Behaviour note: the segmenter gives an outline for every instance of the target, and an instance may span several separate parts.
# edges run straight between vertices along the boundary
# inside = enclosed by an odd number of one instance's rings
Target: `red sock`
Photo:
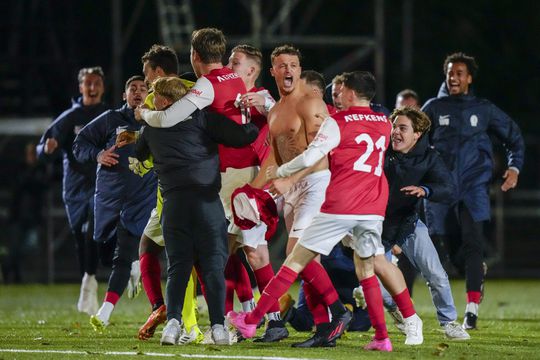
[[[478,291],[468,291],[467,294],[467,301],[468,303],[472,302],[478,304],[480,304],[482,294]]]
[[[296,279],[298,275],[295,271],[285,266],[282,266],[276,275],[268,284],[262,293],[255,309],[245,317],[245,322],[249,324],[257,324],[268,311],[271,307],[290,287]]]
[[[145,253],[140,256],[140,261],[141,279],[143,287],[152,306],[159,303],[163,304],[164,302],[161,284],[161,269],[158,255],[151,253]]]
[[[407,288],[404,288],[406,289],[399,294],[393,296],[393,298],[397,305],[400,311],[404,318],[408,318],[416,313]]]
[[[313,316],[314,323],[316,326],[320,324],[330,322],[327,306],[324,303],[322,299],[312,285],[304,281],[303,286],[304,294],[308,308]]]
[[[311,261],[303,270],[300,275],[304,282],[310,283],[319,295],[323,300],[324,304],[328,306],[332,304],[339,299],[338,295],[330,280],[326,271],[322,266],[322,265],[315,261]]]
[[[234,309],[234,291],[237,279],[234,269],[233,262],[231,261],[231,257],[229,257],[224,272],[226,288],[225,307],[225,314]]]
[[[261,268],[254,271],[254,273],[259,291],[262,293],[266,287],[273,277],[274,273],[272,266],[268,264]],[[279,307],[279,303],[276,301],[269,310],[270,313],[276,312],[280,311]]]
[[[253,292],[251,286],[251,281],[248,273],[246,269],[239,256],[235,254],[229,256],[229,260],[231,263],[236,274],[237,282],[236,280],[235,287],[236,293],[240,302],[248,301],[253,299]]]
[[[117,303],[120,297],[120,295],[116,293],[111,291],[107,291],[105,295],[105,300],[103,301],[111,303],[114,305]]]
[[[368,314],[372,325],[375,330],[375,339],[380,340],[388,338],[388,335],[385,321],[382,296],[379,284],[377,279],[374,275],[361,281],[360,281],[366,301]]]

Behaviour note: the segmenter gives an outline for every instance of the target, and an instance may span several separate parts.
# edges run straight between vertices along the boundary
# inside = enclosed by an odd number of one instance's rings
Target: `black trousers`
[[[121,296],[128,283],[130,275],[132,262],[138,259],[138,250],[140,237],[132,234],[122,226],[119,221],[117,228],[117,235],[116,244],[112,264],[112,271],[109,278],[108,287],[108,291],[114,292]]]
[[[450,209],[445,225],[447,230],[446,238],[445,238],[451,262],[466,277],[466,290],[480,292],[484,279],[483,263],[484,249],[484,241],[483,222],[475,222],[466,206],[461,202]]]
[[[224,271],[228,255],[227,244],[227,226],[223,208],[218,193],[215,189],[203,188],[191,188],[187,189],[169,191],[163,194],[164,199],[162,217],[162,225],[168,261],[166,293],[167,315],[168,320],[174,318],[180,321],[184,298],[187,285],[194,264],[205,287],[211,325],[224,323],[225,286]]]

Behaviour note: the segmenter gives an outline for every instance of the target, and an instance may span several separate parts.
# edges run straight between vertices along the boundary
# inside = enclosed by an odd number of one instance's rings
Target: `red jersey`
[[[340,110],[337,109],[337,108],[332,105],[328,104],[326,104],[327,109],[330,116],[331,116]]]
[[[194,86],[186,96],[186,98],[196,105],[200,109],[207,107],[212,111],[223,115],[240,124],[246,123],[247,119],[242,114],[241,109],[235,106],[235,101],[238,96],[247,92],[244,84],[240,76],[227,67],[219,69],[215,69],[199,78]],[[220,169],[223,173],[228,167],[240,169],[253,166],[259,165],[259,158],[251,145],[240,148],[235,148],[229,147],[219,144]]]
[[[329,156],[331,179],[326,192],[326,199],[321,208],[321,213],[350,215],[378,215],[384,217],[389,193],[387,180],[383,171],[385,152],[390,142],[392,126],[390,122],[384,114],[374,112],[368,107],[352,107],[347,110],[336,113],[332,117],[337,125],[333,131],[339,131],[339,134],[323,134],[323,136],[339,136],[339,144],[330,151]]]

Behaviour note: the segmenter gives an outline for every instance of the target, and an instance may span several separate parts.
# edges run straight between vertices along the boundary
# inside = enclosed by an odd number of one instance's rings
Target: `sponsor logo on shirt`
[[[190,94],[191,93],[197,96],[201,96],[203,92],[200,90],[193,88],[190,90]]]
[[[221,82],[233,79],[239,78],[239,75],[236,73],[231,73],[229,74],[224,75],[220,76],[217,76],[218,83],[219,82]]]
[[[387,117],[384,115],[364,114],[349,114],[351,115],[346,115],[344,116],[345,122],[360,121],[368,121],[383,122],[387,122]]]
[[[449,126],[450,119],[450,115],[440,115],[439,118],[439,125],[442,126]]]
[[[477,127],[478,122],[478,118],[477,116],[473,114],[470,118],[470,122],[472,127]]]

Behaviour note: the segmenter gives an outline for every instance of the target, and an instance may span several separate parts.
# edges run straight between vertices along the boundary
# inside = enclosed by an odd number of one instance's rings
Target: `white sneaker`
[[[103,333],[109,324],[110,317],[114,309],[114,305],[109,302],[104,302],[100,308],[95,315],[91,315],[90,319],[90,323],[95,331],[99,333]]]
[[[354,287],[352,295],[355,301],[357,307],[361,308],[365,310],[367,308],[367,304],[364,295],[362,286],[360,286],[355,288]]]
[[[461,325],[454,321],[453,321],[443,325],[444,331],[447,338],[453,340],[466,340],[470,339],[470,335],[463,329]]]
[[[406,335],[405,326],[405,321],[400,311],[396,308],[396,309],[392,311],[388,311],[388,313],[392,318],[396,327],[402,334]]]
[[[89,315],[94,315],[98,311],[99,305],[98,301],[97,296],[98,283],[94,275],[90,275],[85,273],[81,282],[80,295],[78,300],[77,307],[78,311],[86,313]]]
[[[211,327],[211,333],[212,339],[215,345],[231,345],[231,341],[230,332],[221,324],[216,324]]]
[[[140,293],[141,289],[140,279],[141,277],[140,264],[139,260],[137,260],[132,262],[131,267],[130,276],[126,290],[128,298],[132,299],[136,297]]]
[[[405,334],[406,336],[405,345],[419,345],[423,343],[423,331],[422,333],[423,324],[422,320],[417,316],[419,315],[415,314],[405,319]]]
[[[197,325],[196,325],[191,328],[191,329],[188,334],[187,330],[183,329],[182,333],[179,338],[177,343],[180,345],[185,345],[193,342],[196,343],[201,342],[204,336]]]
[[[161,342],[160,340],[161,345],[175,345],[177,344],[182,332],[182,327],[180,323],[177,319],[172,319],[167,322],[164,328],[162,333]]]

